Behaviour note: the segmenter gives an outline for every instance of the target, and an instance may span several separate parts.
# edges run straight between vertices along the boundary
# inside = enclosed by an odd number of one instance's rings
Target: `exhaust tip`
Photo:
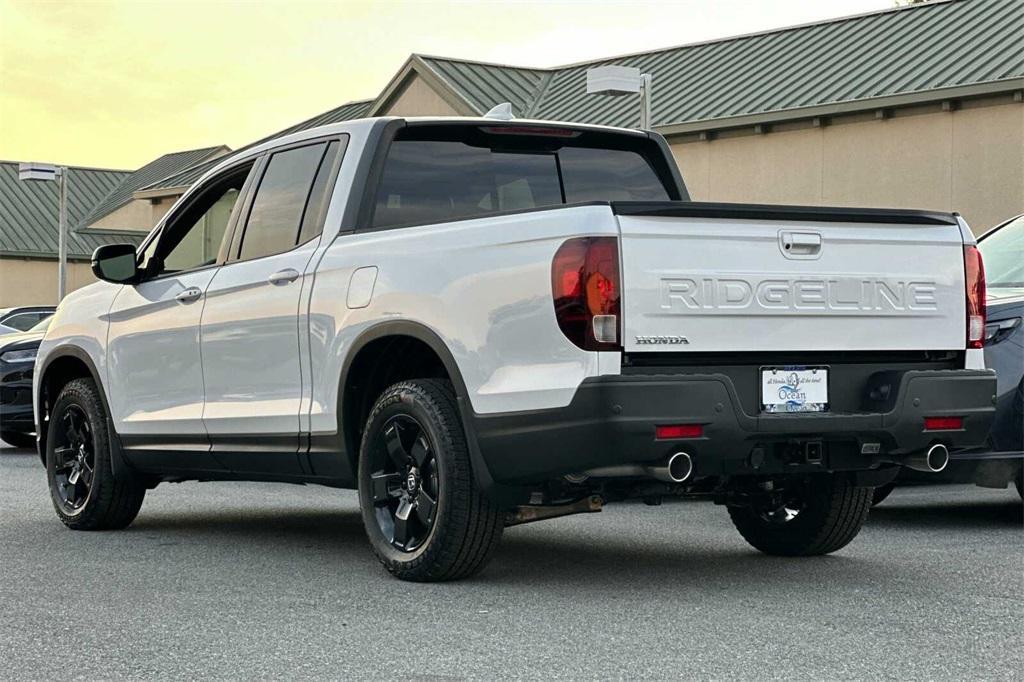
[[[669,458],[667,467],[669,476],[675,483],[682,483],[689,479],[693,471],[693,465],[692,460],[689,454],[685,452],[677,452]]]
[[[949,460],[949,453],[947,447],[942,444],[936,444],[929,448],[925,459],[928,469],[934,473],[938,473],[944,470],[948,464]]]

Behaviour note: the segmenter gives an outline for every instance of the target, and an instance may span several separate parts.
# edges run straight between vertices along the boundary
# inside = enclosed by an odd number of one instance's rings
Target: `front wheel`
[[[359,498],[364,525],[374,553],[389,572],[401,579],[415,581],[442,581],[467,577],[482,569],[496,549],[502,535],[505,515],[476,487],[470,457],[452,386],[447,382],[427,378],[398,383],[385,390],[371,410],[363,435],[359,458]]]
[[[62,389],[54,405],[49,421],[46,449],[46,465],[50,494],[56,512],[64,525],[76,530],[99,530],[123,528],[130,524],[140,509],[146,489],[132,478],[114,476],[111,465],[111,434],[108,429],[105,409],[94,381],[83,378],[71,381]]]
[[[729,513],[735,526],[748,543],[766,554],[782,556],[807,556],[827,554],[839,550],[853,540],[860,530],[871,507],[873,492],[871,487],[854,487],[846,476],[831,474],[818,474],[784,481],[777,491],[754,496],[746,506],[729,506]]]

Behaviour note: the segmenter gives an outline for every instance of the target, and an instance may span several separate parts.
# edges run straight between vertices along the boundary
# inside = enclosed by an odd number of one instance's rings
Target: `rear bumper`
[[[731,377],[721,374],[598,376],[584,381],[567,408],[500,415],[474,415],[473,426],[479,449],[493,481],[504,484],[527,484],[589,469],[631,463],[660,461],[683,449],[693,457],[695,477],[728,475],[867,470],[942,442],[951,449],[977,446],[984,442],[994,416],[995,374],[991,370],[924,370],[887,373],[886,381],[899,388],[887,399],[884,411],[811,414],[762,415],[745,412]],[[702,424],[703,437],[683,440],[655,440],[655,426],[670,424]],[[925,432],[922,423],[926,416],[963,416],[962,430]],[[808,462],[805,451],[807,442],[822,444],[820,462]]]

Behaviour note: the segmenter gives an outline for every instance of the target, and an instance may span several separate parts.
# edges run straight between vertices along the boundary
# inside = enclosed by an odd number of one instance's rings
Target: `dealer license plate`
[[[761,403],[763,412],[774,413],[823,412],[828,410],[828,367],[780,366],[780,367],[761,367]]]

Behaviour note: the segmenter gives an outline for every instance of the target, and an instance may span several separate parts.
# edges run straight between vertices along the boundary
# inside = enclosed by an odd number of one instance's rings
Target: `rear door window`
[[[244,230],[236,238],[231,250],[236,254],[231,260],[248,260],[285,252],[300,244],[308,242],[321,234],[333,186],[331,180],[339,158],[343,155],[348,139],[347,135],[340,139],[302,146],[274,153],[269,158],[252,202]]]
[[[271,156],[254,198],[237,256],[241,261],[284,252],[296,245],[302,219],[313,182],[326,149],[326,142],[278,152]]]

